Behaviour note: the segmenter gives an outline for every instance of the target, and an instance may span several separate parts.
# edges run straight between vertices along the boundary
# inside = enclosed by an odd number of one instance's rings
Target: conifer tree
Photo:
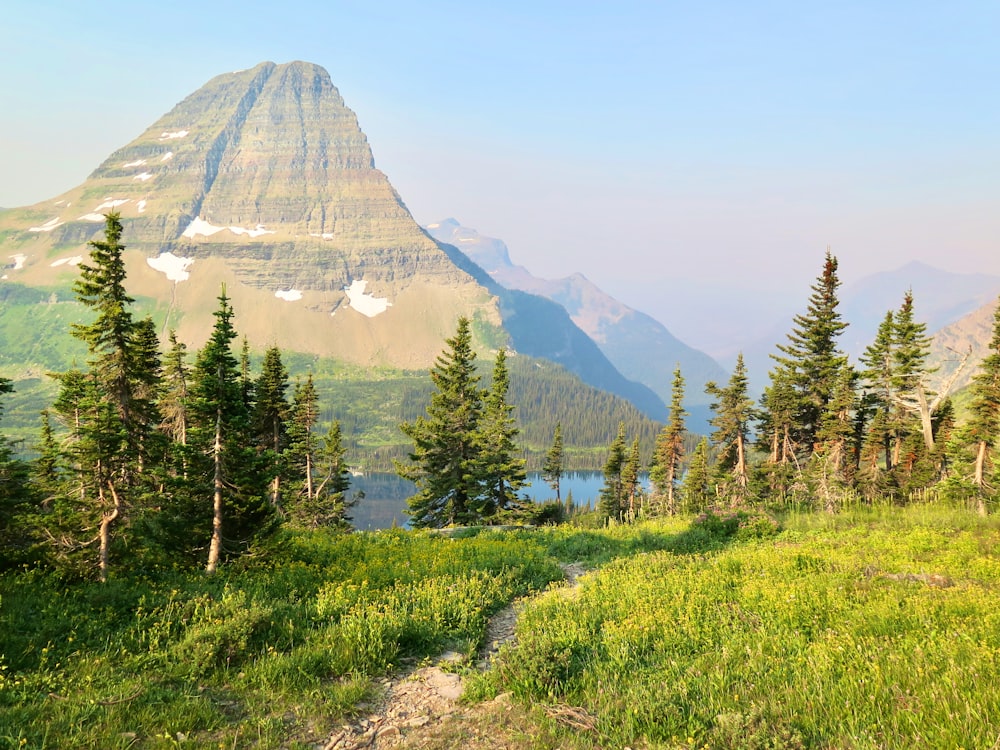
[[[287,424],[289,409],[286,394],[288,386],[287,371],[281,359],[280,349],[271,346],[265,353],[260,375],[256,381],[253,391],[255,398],[252,416],[252,428],[255,445],[264,454],[271,485],[271,504],[277,508],[281,506],[281,489],[283,477],[283,455],[288,445]]]
[[[163,362],[163,395],[160,403],[162,416],[161,428],[171,441],[181,446],[187,445],[189,394],[189,369],[186,362],[186,345],[178,340],[174,330],[170,330],[168,336],[169,348]]]
[[[807,457],[815,449],[821,420],[833,395],[839,376],[849,360],[838,347],[838,338],[847,326],[840,318],[837,291],[840,285],[837,260],[828,248],[822,272],[813,286],[806,313],[795,316],[792,332],[788,333],[788,343],[777,346],[781,354],[772,356],[778,364],[782,377],[787,377],[792,388],[793,405],[792,439]]]
[[[622,501],[623,511],[627,513],[628,519],[635,520],[641,508],[641,501],[642,497],[639,476],[641,464],[639,439],[635,437],[621,469]]]
[[[24,517],[29,506],[29,468],[26,463],[14,457],[11,443],[4,435],[0,435],[0,570],[10,563],[16,562],[17,554],[29,546],[29,539]],[[5,395],[13,392],[13,382],[0,376],[0,399]],[[3,413],[4,403],[0,400],[0,417]]]
[[[563,472],[563,443],[561,423],[557,423],[554,430],[552,444],[545,457],[542,467],[542,475],[547,484],[556,492],[556,502],[561,502],[561,480]]]
[[[479,520],[477,503],[482,493],[482,482],[478,470],[480,455],[479,424],[483,407],[483,397],[476,371],[469,319],[463,316],[459,320],[455,336],[445,341],[449,348],[438,357],[431,371],[431,379],[436,389],[426,410],[428,415],[399,427],[414,443],[413,451],[409,454],[409,463],[396,462],[397,474],[416,483],[418,492],[408,500],[412,527],[439,527],[451,524],[464,524]]]
[[[693,453],[681,487],[681,509],[687,513],[696,513],[701,512],[709,508],[712,502],[713,496],[711,488],[711,470],[709,464],[709,447],[708,438],[702,438],[698,443]]]
[[[527,482],[524,458],[516,455],[517,449],[516,440],[519,433],[513,414],[514,407],[506,401],[510,383],[505,350],[500,348],[496,356],[491,384],[486,396],[478,430],[479,436],[479,464],[477,471],[483,484],[483,496],[480,502],[480,512],[483,517],[489,519],[509,511],[517,511],[523,509],[523,503],[517,494]]]
[[[118,214],[106,214],[104,241],[90,241],[90,262],[80,264],[80,275],[74,284],[74,291],[81,304],[97,313],[90,325],[73,325],[70,333],[87,344],[89,352],[88,368],[80,381],[74,372],[57,376],[63,389],[59,401],[74,412],[75,448],[81,477],[88,474],[90,490],[81,499],[90,504],[92,513],[98,516],[99,576],[102,581],[107,580],[112,539],[112,528],[123,520],[140,489],[138,483],[149,463],[147,453],[151,445],[150,435],[159,420],[155,400],[159,374],[159,358],[151,321],[136,323],[130,310],[134,300],[125,292],[124,246],[121,242],[122,225]]]
[[[597,508],[598,516],[606,521],[611,520],[620,521],[623,513],[623,490],[622,473],[626,458],[626,439],[624,422],[620,422],[617,435],[609,447],[609,454],[603,470],[604,478],[604,484],[600,492]]]
[[[304,504],[306,508],[310,507],[316,495],[316,485],[315,480],[317,443],[312,431],[319,419],[319,401],[311,372],[304,383],[297,382],[294,388],[290,419],[287,432],[288,446],[285,452],[284,461],[289,473],[292,510],[291,515],[300,522],[309,513],[294,510],[298,505]]]
[[[985,358],[981,362],[979,372],[974,376],[971,388],[972,399],[970,407],[971,414],[967,428],[968,435],[974,445],[975,453],[972,481],[977,491],[977,504],[980,514],[986,514],[985,498],[993,489],[987,480],[992,461],[992,454],[1000,434],[1000,302],[999,300],[994,315],[992,335]]]
[[[672,515],[677,512],[676,486],[680,475],[680,468],[684,453],[684,441],[685,427],[684,418],[687,414],[683,407],[684,383],[680,368],[676,367],[672,387],[670,410],[668,422],[657,436],[650,473],[650,477],[656,496],[661,500],[658,510]]]
[[[204,347],[198,353],[192,376],[189,438],[197,451],[207,462],[200,478],[212,499],[212,522],[206,572],[213,575],[222,559],[225,544],[245,546],[254,538],[270,532],[275,524],[274,510],[264,495],[263,477],[251,438],[249,406],[245,399],[247,379],[232,352],[232,346],[236,333],[232,323],[233,311],[223,285],[212,331]]]
[[[749,383],[743,357],[740,352],[732,375],[727,385],[721,388],[713,382],[707,383],[705,387],[707,393],[718,400],[710,406],[715,415],[709,422],[715,429],[711,438],[718,451],[716,469],[725,492],[735,504],[746,500],[749,482],[749,469],[747,455],[747,442],[754,403],[748,396]]]
[[[346,452],[343,446],[340,422],[335,420],[321,442],[316,462],[318,483],[309,516],[309,522],[313,527],[322,526],[349,529],[352,519],[347,513],[364,495],[360,492],[352,497],[347,496],[350,486],[350,472],[345,459]]]

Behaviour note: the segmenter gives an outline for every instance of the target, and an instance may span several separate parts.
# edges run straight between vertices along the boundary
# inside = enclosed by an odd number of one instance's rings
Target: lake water
[[[369,474],[353,477],[350,492],[363,491],[366,495],[351,511],[354,527],[360,530],[370,530],[390,528],[394,525],[405,526],[408,522],[406,499],[415,493],[415,486],[411,482],[401,479],[395,474]],[[588,471],[584,472],[568,472],[562,477],[560,489],[563,502],[571,492],[573,502],[578,506],[595,506],[604,481],[602,472]],[[529,473],[529,485],[521,491],[534,501],[555,500],[555,494],[538,473]]]

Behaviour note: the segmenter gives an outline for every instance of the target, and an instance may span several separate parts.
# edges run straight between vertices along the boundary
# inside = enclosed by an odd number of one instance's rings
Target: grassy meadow
[[[517,643],[503,649],[486,673],[467,668],[469,704],[509,692],[534,725],[512,747],[753,748],[992,748],[1000,733],[1000,517],[980,518],[963,509],[921,505],[782,517],[779,525],[765,516],[680,518],[602,529],[564,526],[534,530],[469,532],[464,538],[399,530],[345,535],[286,533],[269,548],[211,578],[180,569],[118,576],[105,585],[65,580],[41,571],[10,572],[0,577],[0,748],[312,747],[368,696],[379,678],[399,667],[451,650],[473,655],[491,614],[518,597]],[[562,583],[558,563],[581,562],[591,569],[572,590]],[[566,728],[559,718],[568,711],[588,718],[586,730]]]

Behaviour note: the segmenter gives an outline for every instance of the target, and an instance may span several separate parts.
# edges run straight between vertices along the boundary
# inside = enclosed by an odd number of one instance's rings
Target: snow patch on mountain
[[[245,234],[253,238],[269,234],[274,234],[277,232],[270,230],[266,230],[262,224],[258,224],[255,229],[248,229],[232,226],[227,228],[236,235],[241,235]]]
[[[147,201],[144,199],[137,202],[137,210],[139,214],[144,213],[146,207]]]
[[[161,162],[165,162],[173,158],[174,154],[172,151],[168,151],[162,156],[160,160]]]
[[[224,227],[213,225],[197,216],[182,234],[185,237],[193,238],[198,235],[211,236],[226,229],[237,235],[247,235],[252,238],[256,238],[263,235],[272,234],[276,233],[272,230],[265,230],[264,225],[258,224],[255,229],[250,229],[234,226]]]
[[[281,290],[275,291],[275,297],[291,302],[292,301],[297,301],[302,299],[303,295],[301,291],[293,289],[286,290],[288,291]]]
[[[162,132],[158,140],[172,140],[182,138],[187,136],[190,132],[189,130],[179,130],[177,131],[166,131]]]
[[[48,232],[63,224],[58,217],[56,217],[37,227],[31,227],[27,230],[30,232]]]
[[[140,166],[146,164],[146,159],[139,159],[134,161],[123,164],[123,168],[130,168]]]
[[[183,237],[193,238],[199,235],[211,236],[225,229],[225,227],[215,226],[197,216],[182,233]]]
[[[94,209],[95,214],[105,209],[110,209],[112,210],[124,204],[129,202],[130,199],[110,199],[112,200],[107,200]]]
[[[97,213],[89,213],[78,217],[78,221],[79,220],[94,222],[105,222],[105,216],[101,214]]]
[[[145,182],[152,178],[154,175],[148,172],[143,172],[138,174],[133,177],[133,180],[137,180]]]
[[[14,261],[14,265],[12,270],[19,270],[23,269],[27,256],[23,254],[15,254],[7,257]]]
[[[65,265],[72,266],[78,266],[83,260],[83,256],[73,256],[65,258],[59,259],[51,263],[50,266],[54,268]]]
[[[367,280],[355,279],[350,286],[345,288],[351,307],[368,317],[374,317],[385,312],[392,303],[386,298],[377,298],[364,292],[367,286]]]
[[[190,273],[187,269],[192,265],[195,259],[176,256],[170,252],[165,252],[156,257],[146,259],[148,265],[155,270],[165,274],[168,280],[176,282],[187,281],[190,277]]]

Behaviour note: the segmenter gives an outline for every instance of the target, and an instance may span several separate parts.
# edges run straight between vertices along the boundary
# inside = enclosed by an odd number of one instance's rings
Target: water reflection
[[[364,491],[364,498],[352,509],[353,525],[359,530],[370,530],[391,528],[394,524],[401,527],[406,526],[409,518],[406,513],[406,500],[415,493],[415,486],[410,482],[390,473],[382,474],[375,473],[352,477],[351,492]],[[582,507],[592,507],[596,504],[603,482],[603,473],[594,471],[570,472],[562,477],[560,489],[561,499],[565,502],[569,496],[575,505]],[[537,472],[527,475],[530,483],[522,492],[535,501],[555,500],[555,493]]]

